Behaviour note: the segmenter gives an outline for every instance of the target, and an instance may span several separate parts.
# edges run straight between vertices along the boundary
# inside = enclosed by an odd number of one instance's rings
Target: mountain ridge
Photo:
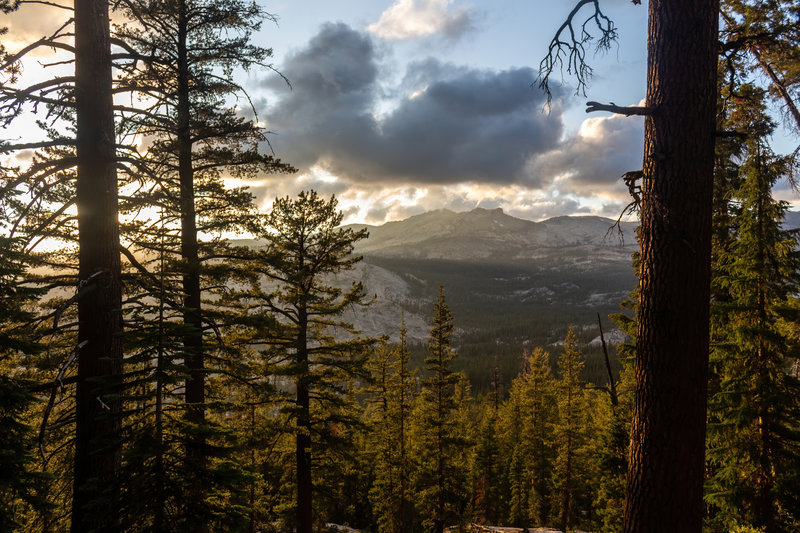
[[[535,261],[550,253],[547,249],[570,247],[580,247],[587,251],[605,252],[625,249],[634,243],[634,222],[621,222],[621,240],[615,232],[613,220],[596,216],[561,216],[538,222],[521,219],[505,214],[501,208],[491,209],[476,208],[465,212],[454,212],[446,209],[431,211],[400,221],[388,222],[382,225],[356,224],[345,226],[354,229],[367,229],[370,236],[356,244],[355,253],[372,256],[500,262],[524,262]],[[625,250],[624,254],[629,255],[631,251]]]

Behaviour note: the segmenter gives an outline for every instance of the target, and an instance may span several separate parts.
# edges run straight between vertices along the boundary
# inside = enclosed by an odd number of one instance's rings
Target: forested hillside
[[[273,51],[255,40],[277,16],[250,0],[77,0],[72,4],[0,0],[3,14],[67,12],[64,24],[40,39],[21,43],[13,25],[0,31],[0,122],[8,134],[0,147],[0,532],[310,532],[349,530],[395,533],[485,531],[488,526],[571,531],[790,533],[800,531],[800,225],[781,196],[797,186],[798,154],[778,154],[771,142],[779,127],[800,128],[797,105],[800,82],[800,7],[795,1],[702,1],[651,0],[653,68],[693,61],[697,85],[651,71],[646,106],[589,105],[607,111],[645,117],[646,156],[643,170],[619,169],[631,198],[617,221],[597,216],[558,216],[535,222],[507,215],[502,209],[436,210],[379,225],[347,224],[339,196],[310,189],[260,204],[253,193],[264,176],[290,177],[298,170],[272,150],[270,131],[241,79],[254,70],[290,87],[293,80],[270,63]],[[539,77],[549,105],[556,107],[548,75],[564,60],[583,88],[591,73],[585,55],[595,27],[602,47],[613,44],[617,29],[596,1],[580,0],[557,33]],[[331,70],[297,73],[318,82],[319,98],[376,72]],[[339,33],[328,58],[369,48],[337,25],[321,33]],[[486,102],[439,86],[467,110]],[[365,114],[347,127],[371,129]],[[310,65],[307,52],[294,52],[297,64]],[[34,66],[56,73],[38,80]],[[506,132],[498,147],[516,146]],[[344,131],[325,131],[341,143]],[[342,97],[335,112],[353,103]],[[477,151],[460,156],[480,162]]]

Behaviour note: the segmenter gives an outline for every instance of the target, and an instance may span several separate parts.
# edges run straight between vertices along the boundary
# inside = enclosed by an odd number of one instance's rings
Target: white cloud
[[[637,118],[614,115],[602,117],[585,118],[578,132],[565,138],[558,147],[546,153],[533,157],[528,164],[528,170],[532,175],[543,177],[540,181],[545,182],[549,179],[560,192],[604,199],[609,202],[625,200],[628,194],[620,176],[626,172],[640,169],[642,164],[643,140],[643,121]]]
[[[377,22],[367,27],[368,31],[382,38],[392,40],[400,40],[431,36],[435,34],[441,34],[454,39],[459,37],[473,25],[472,16],[468,8],[463,6],[455,9],[451,9],[452,0],[396,0],[381,16]]]

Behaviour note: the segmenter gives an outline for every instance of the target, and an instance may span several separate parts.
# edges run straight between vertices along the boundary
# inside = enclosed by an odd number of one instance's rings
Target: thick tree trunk
[[[625,533],[700,532],[703,513],[703,483],[709,328],[710,252],[717,60],[718,0],[651,0],[649,6],[648,69],[647,107],[654,108],[656,114],[646,117],[641,238],[640,293],[637,339],[636,387],[624,525]]]
[[[202,428],[205,424],[205,369],[202,336],[200,267],[194,196],[194,174],[192,158],[192,142],[188,53],[188,19],[186,2],[179,1],[177,105],[177,144],[180,193],[181,231],[181,253],[183,264],[183,320],[185,329],[183,345],[188,375],[185,386],[185,400],[187,408],[187,421],[196,427],[187,444],[186,457],[188,468],[202,477],[206,464],[206,443]],[[207,531],[203,501],[205,485],[201,479],[196,479],[187,492],[186,515],[190,532]]]
[[[113,398],[119,391],[122,369],[122,342],[121,294],[114,119],[112,105],[108,2],[104,0],[76,0],[74,5],[76,62],[77,175],[76,196],[79,232],[79,276],[83,287],[78,301],[79,331],[78,373],[76,395],[76,422],[72,532],[77,533],[114,531],[118,529],[115,508],[118,490],[120,411],[119,401]]]

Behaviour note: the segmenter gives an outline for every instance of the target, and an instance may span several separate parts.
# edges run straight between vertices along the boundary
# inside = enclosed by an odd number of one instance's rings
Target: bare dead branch
[[[62,138],[45,141],[17,144],[5,144],[0,141],[0,153],[3,153],[21,150],[46,148],[60,146],[75,146],[75,139]]]
[[[614,376],[612,371],[607,347],[604,335],[600,313],[598,311],[597,316],[601,341],[604,354],[606,368],[608,376],[608,392],[612,406],[616,407],[618,404],[618,396]]]
[[[74,8],[70,6],[67,6],[56,3],[43,0],[21,0],[19,4],[38,4],[45,5],[62,9],[69,11],[74,11]]]
[[[617,29],[613,21],[604,14],[600,7],[599,0],[579,0],[555,34],[549,45],[547,54],[541,61],[539,66],[538,87],[544,91],[547,97],[547,106],[551,103],[552,95],[549,83],[551,74],[558,68],[562,73],[566,64],[566,69],[569,74],[575,76],[577,80],[576,94],[585,94],[586,85],[593,72],[591,67],[586,62],[587,49],[594,38],[590,32],[593,26],[601,33],[594,48],[596,53],[608,50],[618,37]],[[580,24],[575,19],[583,7],[591,4],[594,9]]]
[[[655,108],[639,106],[618,106],[612,102],[609,104],[603,104],[593,101],[587,101],[586,113],[601,111],[605,111],[628,116],[647,116],[655,114]]]
[[[0,71],[4,71],[8,69],[30,52],[38,48],[43,47],[56,48],[68,51],[74,53],[74,47],[65,43],[55,40],[63,37],[67,37],[71,34],[65,34],[61,33],[66,27],[73,23],[73,19],[71,18],[50,36],[38,40],[25,47],[19,51],[4,58],[6,60],[0,66]]]
[[[77,345],[70,354],[65,362],[59,370],[55,380],[51,384],[52,388],[49,400],[42,417],[42,421],[38,437],[38,450],[43,462],[47,464],[47,459],[44,452],[44,443],[45,435],[50,414],[54,405],[57,393],[60,387],[63,393],[65,385],[63,381],[64,375],[77,356],[79,350],[89,342],[85,340]]]

